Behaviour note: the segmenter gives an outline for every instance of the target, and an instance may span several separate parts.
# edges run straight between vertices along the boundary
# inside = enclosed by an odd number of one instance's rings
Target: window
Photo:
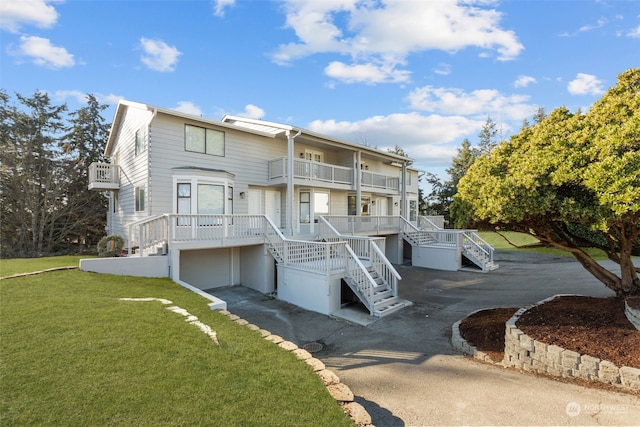
[[[323,216],[329,215],[329,193],[323,193],[317,192],[319,193],[314,193],[314,217]]]
[[[202,153],[219,156],[224,156],[225,152],[225,136],[224,132],[191,125],[185,125],[185,150],[188,151]]]
[[[410,218],[409,220],[413,222],[417,220],[417,200],[410,200],[409,203],[409,214]]]
[[[141,212],[145,210],[145,188],[146,187],[143,186],[139,187],[135,187],[135,211],[137,212]]]
[[[370,216],[370,209],[369,209],[371,201],[370,196],[362,196],[361,201],[360,214],[364,216]],[[356,195],[348,195],[348,215],[354,216],[359,214],[358,213],[356,202]]]
[[[362,207],[361,214],[363,216],[369,216],[370,214],[370,207],[371,201],[370,197],[361,197],[361,209]]]
[[[212,214],[217,215],[225,213],[224,208],[224,185],[202,184],[198,184],[197,214]]]
[[[113,213],[117,213],[119,209],[119,203],[118,194],[117,192],[113,192],[113,196],[112,211]]]
[[[233,187],[229,187],[231,186],[227,187],[227,213],[229,214],[233,214]]]
[[[179,183],[177,186],[177,214],[191,214],[191,183]]]
[[[305,160],[309,160],[317,162],[323,162],[323,153],[317,151],[305,149],[304,156]]]
[[[310,192],[300,192],[300,223],[310,223]]]
[[[357,215],[356,199],[356,195],[349,195],[348,198],[348,215],[353,216]]]
[[[135,155],[137,155],[141,153],[145,150],[146,146],[146,142],[145,133],[143,128],[141,128],[136,131],[135,138]]]

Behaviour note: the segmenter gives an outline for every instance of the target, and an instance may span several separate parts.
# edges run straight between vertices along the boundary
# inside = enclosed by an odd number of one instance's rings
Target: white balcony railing
[[[299,179],[305,179],[322,183],[328,183],[352,186],[354,185],[355,169],[347,167],[301,159],[294,159],[294,178]],[[400,190],[400,178],[366,171],[362,171],[361,180],[362,187],[390,190]],[[269,179],[283,179],[288,176],[287,169],[287,157],[281,157],[268,161],[268,168]]]
[[[114,190],[119,189],[120,185],[119,174],[119,165],[94,162],[89,167],[89,184],[88,186],[89,190]]]

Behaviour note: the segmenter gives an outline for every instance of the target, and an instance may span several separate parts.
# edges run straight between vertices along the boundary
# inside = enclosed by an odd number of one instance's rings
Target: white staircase
[[[347,268],[343,280],[360,300],[374,317],[384,317],[413,304],[411,302],[398,297],[398,282],[401,277],[372,238],[352,236],[343,236],[327,221],[321,217],[320,221],[322,232],[323,240],[341,240],[346,241]]]
[[[485,241],[473,230],[448,230],[441,228],[432,221],[425,217],[421,217],[419,222],[420,228],[414,226],[405,220],[401,225],[401,230],[403,238],[413,246],[460,246],[462,255],[465,257],[483,272],[493,271],[499,267],[493,260],[494,248]]]

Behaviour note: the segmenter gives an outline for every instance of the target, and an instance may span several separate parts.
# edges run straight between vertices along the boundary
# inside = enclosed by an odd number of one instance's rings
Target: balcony
[[[346,189],[355,189],[355,169],[347,167],[318,162],[302,159],[294,159],[294,179],[297,180],[296,184],[307,184],[325,186]],[[362,171],[361,180],[361,187],[374,189],[398,191],[400,188],[400,178],[378,174],[367,171]],[[273,182],[285,183],[288,175],[287,170],[287,157],[280,157],[269,161],[268,166],[269,180]]]
[[[120,186],[119,175],[119,166],[113,164],[99,163],[93,162],[89,168],[89,182],[88,189],[91,190],[101,191],[112,190],[118,190]]]

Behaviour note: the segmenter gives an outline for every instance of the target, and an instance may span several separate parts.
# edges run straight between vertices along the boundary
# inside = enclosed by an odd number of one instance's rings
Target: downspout
[[[406,202],[407,204],[406,193],[407,189],[406,182],[406,170],[407,166],[406,162],[403,161],[402,166],[402,178],[401,183],[402,181],[401,192],[401,202],[400,215],[408,221],[409,219],[406,214]]]
[[[287,235],[293,236],[293,210],[294,188],[294,139],[301,134],[301,129],[296,134],[292,136],[290,130],[287,130],[286,133],[288,145],[287,164],[287,198],[286,202],[287,218]]]
[[[361,167],[362,163],[361,155],[361,151],[357,151],[356,156],[356,166],[354,170],[356,175],[355,179],[356,187],[356,216],[361,216],[362,212],[362,206],[361,202],[362,198],[361,186],[362,180],[362,171]]]

